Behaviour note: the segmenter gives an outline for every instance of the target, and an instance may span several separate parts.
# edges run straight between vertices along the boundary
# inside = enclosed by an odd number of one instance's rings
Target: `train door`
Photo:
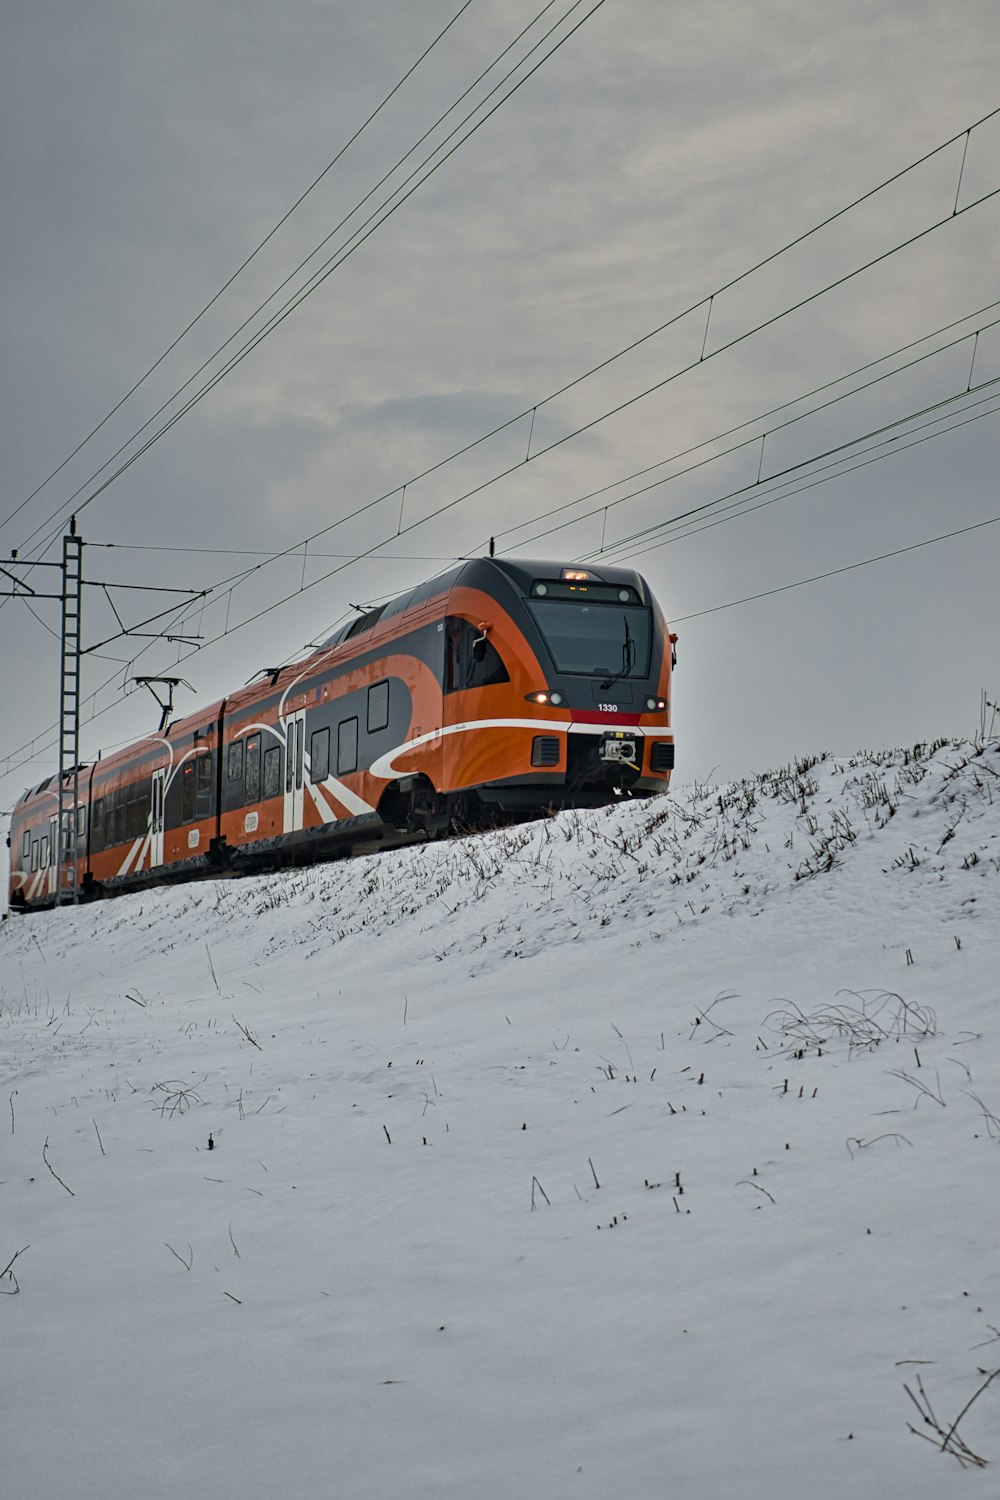
[[[286,719],[284,819],[283,828],[286,833],[303,829],[304,790],[304,769],[305,711],[302,710]]]
[[[160,769],[153,772],[151,779],[149,836],[150,868],[155,868],[164,864],[164,828],[165,786],[166,770]]]
[[[49,895],[56,895],[58,887],[59,861],[59,852],[57,840],[58,826],[58,819],[54,817],[49,820],[49,828],[48,837],[43,840],[42,859],[48,868],[47,881],[47,890]],[[73,877],[67,869],[64,876],[67,887]]]

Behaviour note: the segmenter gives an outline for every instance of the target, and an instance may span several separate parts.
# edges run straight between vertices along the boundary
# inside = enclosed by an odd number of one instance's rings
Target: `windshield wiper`
[[[600,683],[601,690],[606,691],[616,682],[630,673],[635,661],[635,644],[630,632],[627,616],[623,616],[625,633],[622,650],[623,660],[623,666],[619,672]]]

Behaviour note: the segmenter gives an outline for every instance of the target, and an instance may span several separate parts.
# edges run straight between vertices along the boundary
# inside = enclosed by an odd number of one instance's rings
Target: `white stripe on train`
[[[674,730],[673,726],[655,730],[636,726],[625,726],[617,722],[617,717],[609,715],[607,722],[591,723],[540,720],[535,718],[527,719],[489,719],[462,722],[431,731],[399,746],[377,758],[370,768],[370,775],[386,779],[404,774],[393,763],[395,758],[413,749],[454,734],[492,728],[521,728],[530,729],[537,733],[566,732],[601,735],[614,728],[641,738],[673,738]]]

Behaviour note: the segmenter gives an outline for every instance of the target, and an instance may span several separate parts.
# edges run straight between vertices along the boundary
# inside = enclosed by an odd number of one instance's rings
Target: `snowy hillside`
[[[821,756],[725,787],[683,787],[670,797],[279,876],[186,886],[4,923],[0,933],[0,1270],[4,1389],[0,1441],[6,1495],[159,1500],[194,1486],[211,1497],[492,1500],[607,1496],[765,1499],[809,1489],[811,1497],[996,1495],[1000,1462],[1000,1375],[1000,1320],[1000,746],[954,742],[837,760]],[[945,1435],[974,1396],[942,1454],[917,1407],[927,1401]]]

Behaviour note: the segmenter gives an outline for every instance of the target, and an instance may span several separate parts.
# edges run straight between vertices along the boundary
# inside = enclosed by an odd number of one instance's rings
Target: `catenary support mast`
[[[63,537],[61,616],[61,665],[59,743],[57,860],[57,904],[78,902],[76,864],[80,836],[78,799],[79,785],[81,619],[82,593],[82,539],[76,535],[76,518],[72,517],[69,534]]]

